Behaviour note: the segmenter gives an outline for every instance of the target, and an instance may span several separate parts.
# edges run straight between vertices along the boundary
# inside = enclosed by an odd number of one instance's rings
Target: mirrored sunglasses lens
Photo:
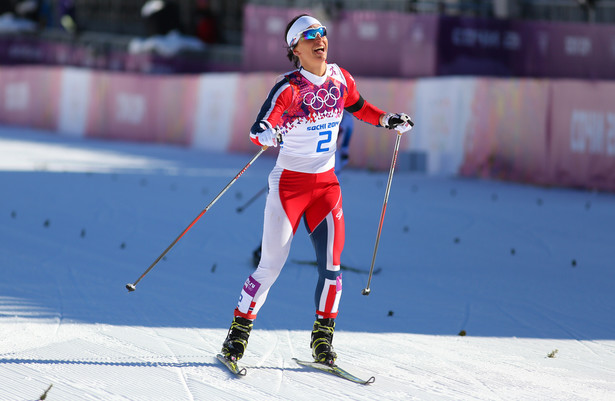
[[[308,30],[304,32],[304,38],[307,39],[314,39],[316,38],[318,34],[322,37],[326,36],[326,29],[323,27],[318,27],[320,28],[316,28]]]

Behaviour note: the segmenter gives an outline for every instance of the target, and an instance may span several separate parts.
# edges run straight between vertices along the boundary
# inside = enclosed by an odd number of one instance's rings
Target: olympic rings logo
[[[341,92],[339,88],[333,85],[329,90],[322,88],[315,92],[311,92],[304,95],[303,102],[304,104],[311,107],[315,110],[320,110],[325,106],[330,107],[334,107],[341,96]]]

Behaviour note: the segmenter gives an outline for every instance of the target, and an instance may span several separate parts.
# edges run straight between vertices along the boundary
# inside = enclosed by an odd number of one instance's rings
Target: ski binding
[[[246,368],[240,368],[236,362],[228,359],[221,354],[217,354],[216,357],[221,363],[227,367],[230,372],[237,376],[245,376],[247,372]]]

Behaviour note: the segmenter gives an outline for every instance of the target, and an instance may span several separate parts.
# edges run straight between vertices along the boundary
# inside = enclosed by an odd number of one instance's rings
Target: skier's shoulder
[[[278,84],[283,81],[288,82],[290,82],[296,77],[300,74],[300,69],[295,69],[284,73],[277,76],[276,79],[275,83]]]
[[[330,63],[332,64],[327,64],[327,74],[331,79],[339,81],[344,85],[348,86],[349,82],[355,82],[352,76],[347,70],[334,63]]]

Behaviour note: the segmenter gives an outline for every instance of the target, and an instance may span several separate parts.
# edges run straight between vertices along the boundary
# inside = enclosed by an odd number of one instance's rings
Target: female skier
[[[315,295],[316,318],[311,337],[312,355],[317,362],[333,365],[337,356],[332,346],[332,340],[342,289],[342,277],[340,271],[340,257],[344,244],[345,231],[340,186],[334,171],[336,146],[339,126],[345,109],[364,122],[403,132],[408,131],[413,124],[408,115],[386,113],[364,100],[357,89],[353,77],[345,70],[335,64],[327,64],[328,39],[326,27],[313,17],[303,14],[290,21],[285,32],[285,40],[288,47],[287,56],[297,69],[289,72],[273,87],[263,105],[250,132],[250,138],[258,147],[282,145],[275,165],[268,178],[269,189],[265,209],[261,257],[257,268],[245,281],[227,337],[223,344],[222,353],[226,359],[236,362],[243,356],[254,321],[267,296],[268,292],[280,273],[288,256],[292,240],[302,216],[315,249],[319,275]]]

